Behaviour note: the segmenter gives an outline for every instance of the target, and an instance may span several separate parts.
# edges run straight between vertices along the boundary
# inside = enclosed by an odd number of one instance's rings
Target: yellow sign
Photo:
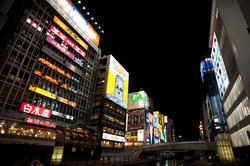
[[[110,55],[109,68],[107,83],[106,93],[106,97],[117,104],[126,109],[127,109],[128,99],[128,88],[129,74],[119,63],[114,57]]]
[[[76,34],[61,21],[58,17],[54,16],[54,17],[53,21],[58,25],[68,34],[76,41],[84,48],[87,50],[88,50],[88,45],[79,38]]]
[[[56,99],[56,95],[42,89],[34,86],[32,85],[30,85],[29,88],[29,90],[33,91],[37,93],[45,96],[53,99]]]

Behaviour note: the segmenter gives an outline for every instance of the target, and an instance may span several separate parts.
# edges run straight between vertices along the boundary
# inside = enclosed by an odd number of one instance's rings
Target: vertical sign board
[[[106,94],[106,98],[107,98],[112,101],[119,105],[125,109],[127,109],[128,99],[128,88],[129,78],[129,74],[119,63],[112,55],[110,55],[109,68],[107,81]]]

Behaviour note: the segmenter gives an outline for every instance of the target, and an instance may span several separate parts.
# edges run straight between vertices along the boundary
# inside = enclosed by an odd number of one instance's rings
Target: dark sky
[[[82,6],[86,6],[86,12],[90,12],[90,17],[94,17],[98,23],[104,30],[104,34],[101,35],[100,47],[103,54],[112,54],[129,73],[129,92],[133,92],[143,88],[149,96],[153,99],[155,109],[169,116],[169,118],[173,118],[177,134],[183,135],[183,138],[189,140],[197,140],[199,136],[198,126],[202,112],[201,107],[201,102],[202,92],[199,66],[201,58],[209,54],[210,50],[208,49],[211,0],[183,1],[156,1],[128,0],[124,1],[110,0],[105,1],[95,0],[82,0]]]

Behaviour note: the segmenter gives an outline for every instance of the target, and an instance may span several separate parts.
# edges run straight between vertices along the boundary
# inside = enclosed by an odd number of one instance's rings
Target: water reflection
[[[156,166],[183,166],[183,164],[182,164],[176,160],[161,160],[163,161],[158,161],[156,164]]]

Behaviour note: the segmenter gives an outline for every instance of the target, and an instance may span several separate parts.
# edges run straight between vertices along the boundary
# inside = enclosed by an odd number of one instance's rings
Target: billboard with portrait
[[[107,98],[125,109],[127,109],[128,101],[128,90],[129,78],[129,74],[120,64],[112,55],[110,55],[109,64],[108,76],[107,80],[106,93],[106,98]]]

